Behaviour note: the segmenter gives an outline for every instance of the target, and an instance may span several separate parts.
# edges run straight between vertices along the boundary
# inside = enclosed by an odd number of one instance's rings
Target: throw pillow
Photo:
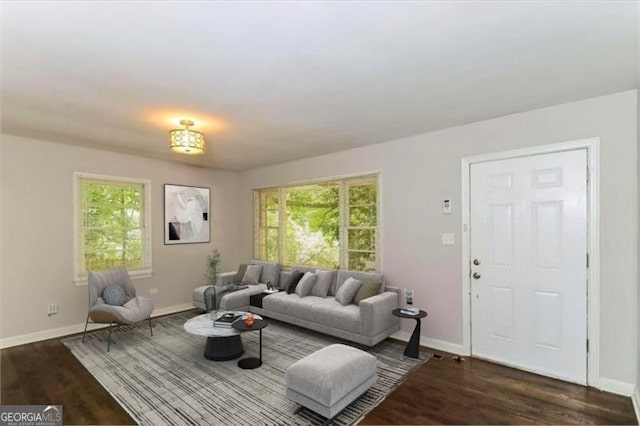
[[[238,268],[237,272],[234,278],[233,283],[241,283],[243,279],[247,269],[248,264],[240,264]]]
[[[241,283],[244,284],[255,285],[259,283],[259,280],[262,269],[262,265],[247,265],[247,268]]]
[[[296,287],[301,279],[304,275],[302,272],[298,271],[292,271],[290,275],[289,279],[285,288],[288,294],[291,294],[295,292]]]
[[[362,285],[362,282],[351,277],[349,277],[340,287],[336,293],[335,299],[344,306],[352,302],[354,297]]]
[[[382,283],[378,281],[364,281],[362,285],[356,294],[353,299],[353,304],[359,305],[360,301],[373,296],[379,294],[380,288]]]
[[[315,283],[311,291],[310,295],[322,297],[327,297],[330,287],[332,283],[335,272],[333,271],[317,270],[316,273],[317,278]]]
[[[107,285],[104,289],[102,293],[102,297],[105,302],[110,305],[117,306],[122,306],[126,301],[127,296],[124,288],[120,285],[112,283]]]
[[[315,273],[311,272],[306,272],[300,280],[298,284],[295,289],[295,292],[300,298],[308,296],[314,286],[316,282],[317,277]]]

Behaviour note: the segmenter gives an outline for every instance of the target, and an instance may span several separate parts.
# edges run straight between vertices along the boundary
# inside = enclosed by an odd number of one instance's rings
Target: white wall
[[[16,336],[84,323],[87,312],[88,291],[86,286],[78,287],[72,282],[73,272],[73,171],[147,179],[151,181],[152,245],[153,274],[152,278],[133,280],[139,294],[153,298],[156,310],[172,306],[191,303],[191,292],[196,286],[201,285],[207,256],[215,245],[221,252],[223,269],[234,269],[238,263],[237,212],[237,173],[207,169],[134,156],[2,135],[1,146],[1,236],[2,270],[0,275],[2,288],[0,336],[4,339]],[[204,186],[212,188],[212,240],[211,244],[164,245],[163,224],[163,187],[165,183]],[[59,314],[48,318],[46,308],[48,303],[58,303]],[[159,294],[150,295],[149,288],[158,288]]]
[[[632,384],[636,382],[637,327],[635,322],[637,306],[637,232],[638,228],[637,119],[637,96],[634,90],[612,95],[541,109],[366,147],[248,171],[240,174],[241,258],[250,259],[253,249],[253,225],[251,188],[360,172],[381,171],[382,223],[382,269],[390,285],[415,288],[417,304],[430,312],[422,327],[423,336],[459,346],[462,342],[461,287],[460,157],[599,136],[601,147],[601,376],[617,382]],[[454,213],[450,216],[441,215],[441,199],[453,199]],[[442,232],[456,233],[456,246],[441,246]],[[411,325],[408,321],[403,327],[408,332]]]

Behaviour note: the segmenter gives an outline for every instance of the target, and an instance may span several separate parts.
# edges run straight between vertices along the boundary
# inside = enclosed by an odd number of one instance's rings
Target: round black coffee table
[[[404,352],[405,356],[416,359],[419,358],[419,345],[421,325],[421,319],[428,315],[426,311],[421,310],[416,314],[414,315],[402,312],[402,309],[394,309],[391,313],[395,316],[406,319],[416,319],[416,324],[414,330]]]
[[[260,367],[262,364],[262,329],[267,327],[268,323],[264,319],[260,319],[254,318],[254,322],[251,327],[247,326],[244,320],[237,321],[233,323],[232,327],[237,330],[242,332],[259,330],[259,358],[252,357],[244,358],[238,361],[238,366],[243,369],[254,369]]]

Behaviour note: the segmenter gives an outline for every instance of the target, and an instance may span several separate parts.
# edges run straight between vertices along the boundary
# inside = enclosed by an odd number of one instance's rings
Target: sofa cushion
[[[289,294],[283,291],[281,292],[275,293],[263,299],[263,309],[303,319],[308,319],[311,312],[311,307],[315,304],[319,303],[324,299],[313,296],[308,296],[301,299],[296,293]]]
[[[242,284],[246,284],[253,285],[259,284],[260,277],[263,267],[262,265],[248,265],[246,271],[242,280]]]
[[[368,281],[364,281],[362,285],[354,297],[352,302],[356,305],[359,305],[360,301],[378,294],[382,283],[378,281],[372,281],[366,280]]]
[[[354,333],[360,333],[360,310],[358,306],[351,304],[345,306],[341,305],[338,301],[333,298],[315,298],[318,300],[311,306],[311,310],[306,318],[316,323],[324,325],[333,328],[348,331]]]
[[[230,311],[245,309],[249,306],[250,295],[261,293],[266,289],[266,285],[262,284],[249,286],[248,288],[224,294],[219,303],[219,309],[222,310],[232,310]]]
[[[275,262],[264,261],[258,260],[252,260],[251,264],[262,265],[262,269],[260,277],[259,282],[265,284],[269,282],[274,286],[278,286],[279,279],[280,265]]]
[[[317,270],[316,273],[317,278],[315,283],[312,289],[310,294],[314,296],[325,297],[329,294],[329,290],[334,281],[335,271],[331,270]]]
[[[289,277],[286,287],[286,291],[289,295],[295,292],[295,289],[301,279],[304,275],[304,273],[300,271],[293,271]]]
[[[242,281],[246,272],[248,264],[240,264],[233,280],[233,283],[242,283]]]
[[[338,270],[337,275],[336,284],[332,292],[331,289],[329,295],[335,295],[338,290],[343,283],[350,277],[351,277],[363,282],[368,280],[373,281],[378,281],[382,282],[380,293],[384,292],[384,278],[382,274],[356,271],[342,270]]]
[[[349,277],[343,284],[336,292],[335,299],[343,305],[350,304],[358,291],[362,285],[362,282],[356,279]]]
[[[309,295],[316,282],[317,276],[315,273],[310,272],[306,272],[300,280],[297,285],[295,289],[295,293],[301,298],[305,297]]]

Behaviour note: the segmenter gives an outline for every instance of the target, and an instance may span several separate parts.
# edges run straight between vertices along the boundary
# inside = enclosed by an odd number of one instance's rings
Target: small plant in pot
[[[219,251],[214,248],[211,253],[207,257],[207,268],[204,277],[207,285],[215,286],[217,283],[217,276],[218,276],[221,259],[221,255]]]

